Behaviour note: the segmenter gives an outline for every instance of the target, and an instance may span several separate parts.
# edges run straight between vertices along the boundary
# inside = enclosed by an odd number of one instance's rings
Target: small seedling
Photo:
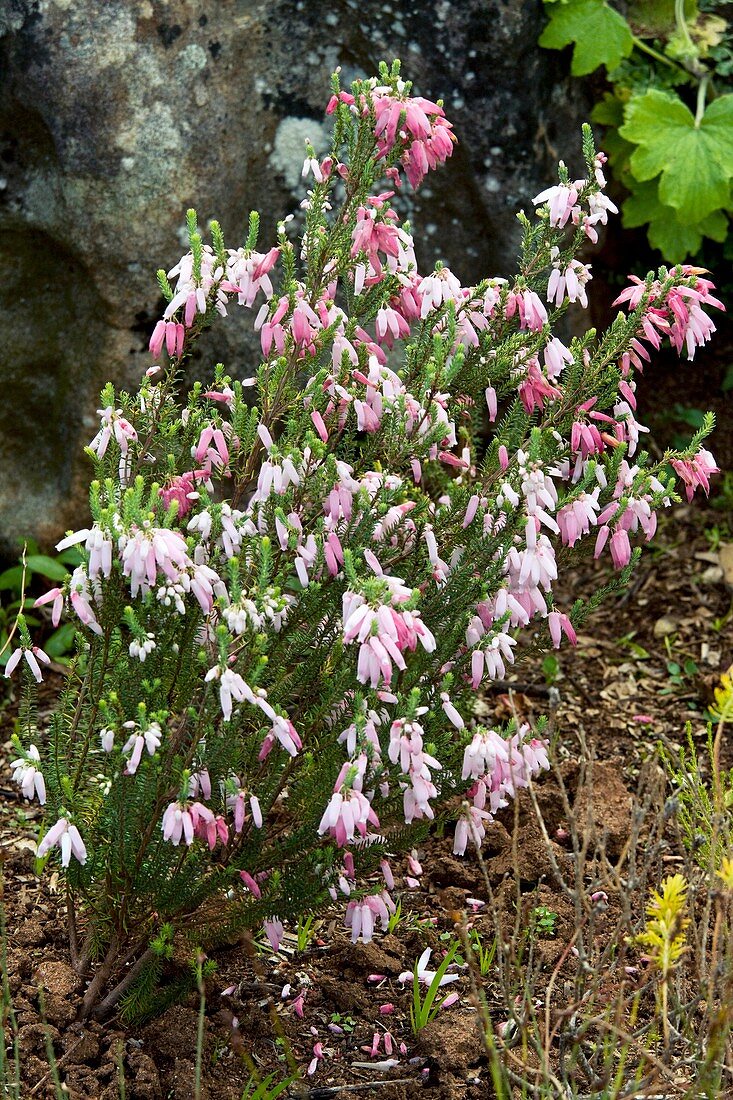
[[[241,1100],[276,1100],[298,1079],[293,1076],[275,1084],[276,1073],[271,1073],[265,1078],[259,1081],[253,1075],[248,1082]]]
[[[413,1033],[417,1036],[427,1024],[433,1020],[450,994],[438,999],[438,993],[449,966],[454,962],[459,945],[458,941],[454,941],[431,980],[424,997],[420,994],[419,959],[415,964],[413,972],[413,1002],[410,1008],[410,1020]]]
[[[388,934],[393,934],[398,927],[402,919],[402,909],[401,900],[398,900],[397,904],[394,912],[390,914],[387,929]]]
[[[555,655],[549,653],[542,662],[542,671],[548,686],[552,686],[558,679],[560,672],[560,663]]]
[[[704,528],[703,533],[709,546],[711,552],[716,554],[719,549],[721,544],[726,541],[726,535],[719,525],[717,524]]]
[[[660,695],[666,695],[673,694],[675,690],[688,686],[688,681],[698,674],[699,669],[697,663],[690,657],[676,659],[674,652],[674,646],[677,635],[667,635],[664,640],[664,644],[668,659],[666,665],[668,676],[668,685],[660,691]]]
[[[550,938],[555,936],[558,917],[557,913],[543,905],[533,908],[531,916],[532,916],[531,929],[540,937]]]
[[[337,1012],[331,1013],[330,1022],[337,1025],[339,1027],[346,1033],[351,1034],[354,1030],[356,1026],[355,1020],[349,1015],[345,1016]]]
[[[314,938],[316,930],[316,917],[311,913],[308,917],[299,919],[297,926],[297,950],[301,953],[305,952]]]
[[[497,951],[498,941],[496,935],[489,944],[485,945],[482,941],[479,931],[473,928],[470,935],[469,944],[472,953],[478,965],[480,974],[485,977],[491,972]]]
[[[669,684],[675,687],[684,687],[686,679],[695,676],[698,672],[698,667],[695,661],[691,659],[687,659],[681,664],[675,661],[667,661],[667,667]],[[662,690],[661,694],[665,694],[670,693],[671,688]]]
[[[617,640],[616,644],[621,647],[627,648],[633,657],[637,660],[646,660],[650,659],[651,655],[645,648],[638,643],[634,641],[637,632],[633,631]]]
[[[731,605],[726,613],[719,617],[715,617],[711,622],[711,629],[717,633],[721,633],[729,624],[733,615],[733,602],[732,600]]]

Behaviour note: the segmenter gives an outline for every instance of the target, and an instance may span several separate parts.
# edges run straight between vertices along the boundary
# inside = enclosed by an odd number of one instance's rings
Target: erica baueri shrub
[[[207,245],[189,213],[190,250],[159,284],[168,303],[150,341],[153,363],[136,394],[103,390],[100,429],[87,450],[96,470],[90,493],[92,524],[59,543],[83,548],[85,563],[42,599],[56,624],[67,606],[79,619],[78,651],[47,738],[38,736],[28,707],[13,769],[25,795],[44,802],[48,816],[37,854],[60,864],[67,889],[71,956],[90,981],[81,1016],[138,1004],[155,987],[170,959],[262,925],[276,947],[284,920],[341,898],[353,937],[368,940],[394,909],[389,856],[415,841],[411,826],[443,813],[455,819],[455,852],[480,843],[493,813],[547,764],[546,743],[523,727],[483,728],[472,716],[472,703],[486,682],[505,677],[520,653],[576,640],[575,631],[607,589],[565,607],[554,603],[554,581],[584,552],[610,556],[622,586],[639,552],[631,543],[654,535],[656,510],[674,500],[672,466],[691,492],[716,469],[702,443],[711,419],[687,448],[654,465],[639,447],[634,376],[665,339],[690,358],[715,330],[703,306],[719,306],[700,271],[683,267],[634,280],[618,299],[626,308],[600,338],[592,330],[566,344],[553,332],[570,301],[585,306],[590,269],[575,256],[616,208],[603,194],[603,161],[585,130],[586,178],[572,181],[561,164],[558,183],[537,196],[534,222],[521,215],[523,239],[518,276],[465,287],[447,266],[419,275],[411,232],[391,203],[406,180],[414,187],[452,153],[455,137],[440,105],[411,95],[396,65],[344,92],[335,76],[327,113],[334,121],[333,148],[322,161],[307,148],[303,236],[280,222],[276,245],[259,253],[256,213],[243,248],[227,249],[216,221]],[[249,312],[263,355],[231,377],[219,363],[209,384],[180,397],[182,367],[205,329],[239,307]],[[34,686],[45,658],[20,621],[20,645],[7,664]]]

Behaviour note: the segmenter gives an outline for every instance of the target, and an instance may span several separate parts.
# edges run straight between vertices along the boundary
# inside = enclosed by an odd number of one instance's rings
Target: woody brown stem
[[[91,1014],[97,1019],[105,1019],[141,973],[145,967],[152,959],[154,955],[152,948],[148,948],[126,974],[108,994],[105,998],[94,1007]]]
[[[80,1022],[87,1019],[96,1005],[100,994],[111,974],[119,955],[120,940],[115,932],[104,959],[97,970],[89,986],[85,995],[77,1017]]]

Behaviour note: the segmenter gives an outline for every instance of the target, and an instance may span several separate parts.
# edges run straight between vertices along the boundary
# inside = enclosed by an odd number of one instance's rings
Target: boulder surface
[[[104,380],[132,387],[149,363],[146,343],[161,306],[154,271],[174,265],[183,250],[185,210],[194,205],[202,223],[218,217],[230,245],[240,245],[250,208],[262,211],[262,245],[268,245],[276,220],[298,209],[305,138],[322,150],[327,140],[324,112],[331,71],[340,64],[343,83],[375,72],[379,61],[399,56],[418,93],[443,100],[460,140],[452,160],[417,196],[405,196],[422,266],[443,258],[465,282],[511,270],[518,236],[515,213],[552,180],[558,155],[579,168],[579,124],[589,108],[569,86],[562,56],[536,46],[543,21],[541,0],[423,0],[364,3],[360,0],[217,0],[8,0],[0,14],[0,296],[5,333],[0,354],[0,555],[16,557],[22,537],[32,535],[47,547],[66,529],[84,524],[89,463],[81,450],[96,433],[98,394]],[[206,364],[222,360],[234,376],[243,376],[257,351],[244,322],[231,317],[206,337]]]

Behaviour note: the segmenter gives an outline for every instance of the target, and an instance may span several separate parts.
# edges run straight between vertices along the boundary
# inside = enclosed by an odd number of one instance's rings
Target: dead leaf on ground
[[[729,585],[733,585],[733,543],[720,543],[718,550],[718,557],[719,563],[723,571],[724,579]]]

